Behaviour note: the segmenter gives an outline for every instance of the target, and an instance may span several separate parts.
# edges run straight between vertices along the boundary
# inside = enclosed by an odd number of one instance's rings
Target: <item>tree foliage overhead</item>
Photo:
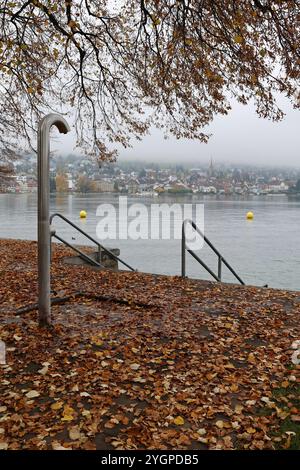
[[[260,116],[278,120],[283,116],[275,101],[276,92],[282,92],[299,106],[300,48],[300,2],[296,0],[141,0],[67,0],[63,1],[45,0],[10,1],[2,0],[0,4],[1,27],[0,32],[0,141],[8,159],[21,134],[30,139],[37,126],[37,119],[45,112],[66,110],[75,114],[78,144],[88,152],[107,159],[114,157],[107,149],[107,144],[113,142],[128,145],[132,137],[141,137],[153,124],[178,137],[195,138],[206,142],[205,126],[210,123],[216,114],[227,114],[230,108],[230,101],[233,97],[243,104],[254,98],[257,111]]]

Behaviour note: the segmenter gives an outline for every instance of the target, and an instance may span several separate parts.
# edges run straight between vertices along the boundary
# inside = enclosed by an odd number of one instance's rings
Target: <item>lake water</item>
[[[267,284],[272,287],[300,290],[300,245],[299,241],[300,225],[300,201],[290,201],[284,196],[253,197],[236,199],[194,196],[190,197],[155,198],[137,197],[128,198],[128,206],[132,203],[144,203],[148,208],[152,203],[173,202],[182,204],[191,202],[204,204],[205,224],[205,234],[233,267],[246,283],[260,286]],[[103,243],[108,247],[117,247],[121,249],[121,258],[140,271],[176,275],[180,275],[181,251],[181,240],[110,240]],[[35,194],[0,194],[0,238],[37,239],[37,199]],[[96,239],[96,226],[100,219],[96,215],[97,206],[102,203],[109,203],[118,208],[118,195],[111,194],[91,194],[87,195],[51,195],[51,212],[60,212],[80,226]],[[72,228],[57,220],[55,226],[57,233],[72,243],[84,244],[85,240]],[[203,279],[212,279],[208,273],[187,253],[187,276]],[[196,252],[213,270],[217,272],[217,257],[206,247]],[[223,268],[223,281],[234,282],[232,275]],[[248,210],[254,211],[254,221],[247,221],[245,216]],[[84,220],[79,219],[79,212],[83,209],[87,211],[88,217]]]

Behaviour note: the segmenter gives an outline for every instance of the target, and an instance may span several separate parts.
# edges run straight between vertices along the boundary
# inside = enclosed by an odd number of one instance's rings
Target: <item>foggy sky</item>
[[[154,162],[193,162],[197,165],[206,164],[212,156],[215,163],[221,162],[269,165],[288,165],[300,167],[300,124],[300,110],[294,110],[288,101],[281,97],[277,100],[286,115],[282,122],[276,123],[258,117],[252,104],[245,106],[233,102],[231,112],[226,116],[217,116],[207,132],[214,133],[207,144],[186,140],[177,140],[172,137],[165,141],[162,133],[155,129],[140,142],[133,143],[133,148],[125,149],[118,147],[120,160],[138,159]],[[52,149],[56,149],[61,153],[72,153],[75,143],[75,134],[72,132],[66,136],[60,137],[57,142],[52,145]]]

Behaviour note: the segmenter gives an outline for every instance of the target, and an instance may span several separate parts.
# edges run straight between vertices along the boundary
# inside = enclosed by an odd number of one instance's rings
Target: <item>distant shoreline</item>
[[[50,193],[50,196],[68,196],[73,195],[77,196],[79,195],[83,196],[88,195],[106,195],[125,196],[130,197],[153,198],[160,197],[160,198],[176,196],[187,197],[189,198],[197,196],[211,197],[216,198],[220,198],[224,199],[233,197],[238,198],[256,197],[260,198],[264,197],[277,196],[286,197],[294,199],[300,199],[300,193],[289,193],[285,192],[263,193],[258,194],[248,193],[235,193],[225,194],[221,193],[189,192],[183,192],[177,191],[156,193],[151,194],[133,193],[117,192],[113,191],[89,192],[81,192],[74,191],[70,192],[54,192]],[[24,191],[22,192],[0,192],[0,196],[3,195],[22,195],[26,194],[31,195],[37,195],[37,191]]]

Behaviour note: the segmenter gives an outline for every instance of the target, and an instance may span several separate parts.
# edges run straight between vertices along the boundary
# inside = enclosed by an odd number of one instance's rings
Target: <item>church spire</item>
[[[211,155],[211,157],[209,169],[209,175],[210,177],[214,175],[213,159]]]

